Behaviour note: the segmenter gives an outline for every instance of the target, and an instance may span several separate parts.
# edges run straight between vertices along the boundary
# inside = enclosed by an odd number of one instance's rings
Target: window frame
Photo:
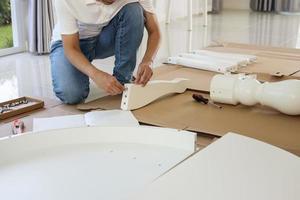
[[[13,39],[14,47],[2,49],[0,49],[0,57],[12,54],[19,53],[23,52],[27,50],[27,44],[26,33],[25,24],[27,24],[26,11],[27,5],[27,1],[23,0],[10,0],[11,2],[11,15],[12,21],[13,35]]]

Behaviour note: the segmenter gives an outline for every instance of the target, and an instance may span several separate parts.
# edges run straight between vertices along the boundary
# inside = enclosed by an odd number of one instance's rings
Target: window
[[[14,0],[1,0],[0,3],[0,56],[6,55],[14,53],[21,52],[25,50],[26,37],[25,36],[24,22],[26,7],[26,1]]]

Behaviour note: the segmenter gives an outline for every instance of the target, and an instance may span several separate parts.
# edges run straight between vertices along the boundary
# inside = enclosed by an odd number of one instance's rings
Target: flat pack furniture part
[[[209,98],[209,94],[204,92],[186,91],[185,93],[176,95],[171,95],[166,98],[162,98],[142,108],[133,111],[133,114],[140,123],[162,127],[169,127],[182,130],[187,130],[199,133],[203,133],[217,137],[221,137],[230,132],[237,132],[246,136],[257,139],[276,146],[300,156],[300,123],[299,125],[300,116],[291,116],[283,114],[271,108],[258,105],[250,107],[240,104],[235,106],[224,104],[217,104],[222,106],[222,110],[212,106],[199,104],[191,97],[195,93],[202,94],[205,98]],[[116,109],[120,107],[121,100],[121,96],[115,97],[108,96],[85,105],[86,110],[91,104],[91,108],[105,109]]]
[[[186,83],[188,80],[186,79],[178,78],[171,81],[163,81],[159,80],[155,81],[151,81],[145,86],[138,85],[134,84],[125,84],[125,90],[123,93],[121,104],[121,109],[126,111],[130,110],[134,110],[145,106],[158,99],[159,98],[169,94],[177,93],[181,93],[185,92],[187,88]]]
[[[232,70],[236,70],[241,67],[246,66],[247,64],[241,60],[237,60],[227,59],[210,56],[198,54],[190,53],[180,53],[178,56],[180,57],[193,59],[198,60],[206,61],[211,63],[215,63],[217,65],[222,65],[226,64],[231,65],[236,67],[236,69],[232,69]]]
[[[177,56],[181,57],[194,59],[199,60],[205,60],[213,63],[220,64],[220,65],[224,63],[227,64],[231,64],[232,66],[236,66],[236,70],[239,68],[244,67],[248,65],[248,62],[244,59],[238,59],[230,57],[229,58],[225,58],[213,56],[201,54],[191,53],[181,53]]]
[[[194,155],[161,177],[134,196],[129,198],[132,200],[181,200],[185,199],[192,200],[197,200],[201,199],[208,200],[254,200],[267,200],[265,199],[280,200],[286,199],[293,200],[300,200],[300,158],[287,152],[265,143],[232,133],[230,133]]]
[[[216,72],[220,73],[233,72],[237,71],[237,65],[233,65],[229,63],[219,63],[212,60],[205,60],[188,58],[184,57],[177,56],[175,57],[170,57],[167,59],[167,63],[170,64],[181,65],[185,67],[195,68],[198,69]]]
[[[271,107],[285,114],[290,115],[300,115],[300,80],[288,80],[271,83],[266,82],[261,84],[255,77],[251,76],[247,76],[242,74],[236,75],[215,75],[211,82],[210,95],[211,99],[215,102],[230,104],[235,105],[241,103],[248,106],[253,106],[259,103],[262,105]]]
[[[69,128],[90,127],[98,126],[105,127],[138,127],[139,123],[130,111],[114,110],[105,110],[107,111],[101,110],[103,111],[94,111],[79,115],[74,115],[58,116],[53,117],[41,118],[33,118],[33,132],[47,131],[52,130]]]
[[[194,153],[195,147],[196,135],[190,132],[150,127],[141,127],[137,128],[131,127],[92,127],[86,128],[66,129],[26,134],[19,136],[0,140],[0,185],[1,199],[17,200],[21,199],[32,200],[54,200],[80,200],[84,199],[97,200],[101,199],[118,200],[129,196],[153,181]]]
[[[225,53],[217,52],[206,50],[197,50],[193,51],[194,54],[201,55],[212,56],[210,57],[221,58],[231,60],[235,60],[244,64],[249,64],[253,63],[257,61],[257,56],[253,55],[242,54],[234,53]]]

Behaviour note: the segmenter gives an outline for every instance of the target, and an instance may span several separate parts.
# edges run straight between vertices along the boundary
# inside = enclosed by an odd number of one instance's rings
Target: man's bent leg
[[[132,78],[132,74],[134,70],[136,65],[136,61],[137,51],[141,43],[143,37],[144,27],[144,20],[143,9],[139,3],[130,3],[123,7],[119,12],[105,28],[102,31],[99,37],[96,49],[96,58],[103,58],[107,57],[112,56],[114,52],[116,58],[114,72],[114,76],[122,83],[128,83]]]
[[[87,97],[89,93],[89,77],[84,74],[75,68],[64,55],[64,51],[63,46],[61,41],[56,41],[52,46],[50,57],[53,86],[53,89],[56,95],[63,103],[68,104],[77,104],[83,102]]]

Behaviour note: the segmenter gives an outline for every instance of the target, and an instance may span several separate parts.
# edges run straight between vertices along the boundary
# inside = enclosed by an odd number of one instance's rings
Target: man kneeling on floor
[[[83,102],[87,97],[89,93],[89,78],[91,78],[97,85],[111,95],[121,94],[124,89],[124,84],[131,81],[136,64],[137,51],[141,43],[145,26],[148,33],[148,38],[147,49],[142,61],[139,65],[135,84],[145,85],[149,81],[153,74],[152,69],[153,60],[158,50],[160,39],[160,33],[158,24],[151,1],[152,0],[55,0],[55,6],[58,24],[57,22],[54,29],[50,55],[52,75],[54,91],[57,97],[63,102],[67,104],[75,104]],[[95,59],[103,59],[115,55],[115,63],[113,75],[101,71],[90,63]]]

